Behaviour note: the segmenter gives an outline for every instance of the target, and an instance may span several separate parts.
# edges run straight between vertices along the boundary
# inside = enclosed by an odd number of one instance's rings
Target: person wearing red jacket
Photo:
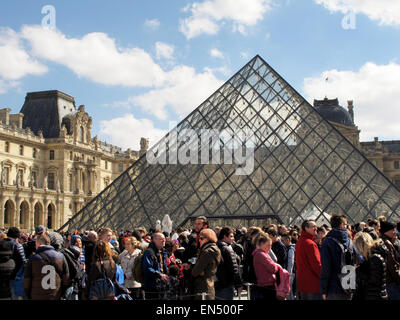
[[[301,235],[295,247],[295,252],[297,271],[297,282],[300,300],[322,300],[322,296],[320,293],[320,286],[321,264],[320,253],[317,245],[314,240],[317,233],[317,226],[314,220],[305,220],[302,224],[302,230]]]

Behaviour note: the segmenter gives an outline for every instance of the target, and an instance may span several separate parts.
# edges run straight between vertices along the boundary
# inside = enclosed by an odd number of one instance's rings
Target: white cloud
[[[174,46],[161,42],[156,42],[155,46],[156,50],[156,55],[157,59],[165,58],[166,59],[171,59],[173,56],[174,50]]]
[[[214,48],[210,50],[210,54],[212,57],[219,58],[223,59],[224,57],[223,53],[219,50],[215,48]]]
[[[141,137],[149,138],[149,146],[151,146],[160,140],[167,132],[166,130],[162,130],[155,128],[153,122],[148,119],[136,119],[133,114],[129,113],[122,117],[109,120],[104,120],[100,122],[100,134],[102,138],[106,138],[106,140],[112,144],[118,145],[124,149],[130,148],[133,150],[140,150],[140,141]]]
[[[150,28],[153,29],[158,29],[160,25],[160,21],[157,19],[146,19],[144,25],[145,23],[145,26]]]
[[[344,14],[351,10],[357,13],[362,13],[366,15],[373,20],[377,20],[383,25],[400,25],[400,1],[394,0],[349,0],[313,0],[318,4],[322,5],[326,8],[333,12],[337,12],[338,11],[344,13]]]
[[[131,97],[126,101],[137,107],[138,106],[147,112],[154,115],[158,118],[164,120],[167,118],[166,106],[171,106],[176,113],[181,116],[186,115],[199,105],[219,87],[223,82],[217,79],[211,69],[206,69],[201,73],[196,73],[194,68],[186,66],[177,66],[169,74],[170,84],[160,89],[155,89],[141,95]]]
[[[180,21],[180,31],[189,39],[193,38],[202,34],[210,34],[212,35],[218,33],[220,27],[218,23],[222,23],[226,21],[231,21],[234,23],[233,27],[233,31],[237,31],[243,34],[246,34],[246,27],[255,25],[259,21],[263,19],[265,13],[272,9],[272,0],[208,0],[201,2],[195,2],[187,6],[182,10],[185,12],[191,11],[191,16]]]
[[[131,97],[124,101],[117,101],[106,106],[127,108],[140,107],[147,112],[154,115],[160,119],[167,119],[167,105],[180,116],[190,111],[205,99],[222,83],[214,74],[214,70],[206,69],[198,74],[194,68],[183,65],[175,65],[171,70],[167,71],[154,61],[148,53],[139,48],[124,48],[118,47],[114,39],[103,33],[89,33],[80,38],[69,38],[58,30],[52,30],[38,26],[24,26],[21,31],[21,36],[29,42],[32,48],[32,54],[37,57],[58,63],[67,67],[79,76],[104,85],[119,85],[133,87],[147,87],[153,89],[140,95]],[[158,58],[173,58],[174,47],[161,42],[156,42],[156,54]]]
[[[35,56],[64,65],[72,70],[79,76],[87,78],[94,82],[109,85],[137,86],[141,87],[162,85],[165,81],[165,74],[159,65],[154,62],[150,55],[140,48],[118,48],[114,39],[111,39],[107,34],[98,32],[87,34],[81,38],[68,38],[59,31],[52,30],[38,26],[24,26],[21,31],[22,37],[29,41],[32,47],[32,52]]]
[[[18,81],[6,80],[0,78],[0,94],[6,93],[10,88],[14,88],[19,86],[21,84]]]
[[[240,52],[240,56],[245,59],[248,59],[250,56],[251,55],[247,52]]]
[[[19,34],[10,28],[0,28],[0,93],[5,93],[10,88],[18,86],[19,82],[16,81],[28,75],[40,75],[45,73],[48,71],[47,67],[31,57],[26,51]]]
[[[400,118],[400,106],[397,101],[400,101],[400,90],[397,89],[400,82],[400,65],[392,62],[386,65],[377,65],[369,61],[356,72],[350,71],[345,71],[331,70],[323,72],[319,77],[307,78],[304,81],[304,91],[307,99],[312,103],[312,99],[323,99],[326,94],[330,98],[339,98],[339,103],[347,109],[347,100],[354,100],[354,107],[355,123],[361,131],[360,136],[361,141],[371,140],[376,136],[385,139],[397,139],[399,135],[398,119]],[[329,79],[327,84],[324,82],[327,77]]]

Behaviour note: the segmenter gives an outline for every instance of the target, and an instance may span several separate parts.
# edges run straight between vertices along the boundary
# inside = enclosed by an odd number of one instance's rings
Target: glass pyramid
[[[369,160],[326,120],[274,70],[262,58],[257,55],[190,114],[144,155],[67,222],[61,229],[84,229],[107,227],[114,229],[130,229],[142,226],[154,228],[157,220],[162,220],[165,214],[169,215],[175,227],[188,223],[197,216],[206,215],[211,221],[229,219],[223,224],[236,226],[246,221],[266,223],[265,219],[271,218],[287,225],[300,224],[304,219],[312,217],[324,224],[332,213],[346,213],[350,223],[365,221],[369,217],[384,215],[390,220],[398,220],[400,216],[400,192]],[[235,142],[239,154],[247,154],[246,160],[254,160],[254,168],[245,174],[238,174],[237,170],[245,166],[229,160],[229,144]],[[201,133],[207,129],[225,133],[201,140]],[[192,162],[188,164],[174,158],[174,151],[192,158]],[[149,159],[149,155],[166,160],[166,164],[153,164]],[[201,154],[209,159],[218,154],[223,161],[202,161]],[[182,134],[186,139],[178,142],[171,137]],[[230,139],[233,133],[240,137],[239,141]]]

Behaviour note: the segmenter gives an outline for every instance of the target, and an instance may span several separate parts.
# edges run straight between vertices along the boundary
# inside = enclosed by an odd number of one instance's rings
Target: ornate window
[[[48,173],[48,179],[47,183],[48,185],[48,189],[55,190],[55,173]]]
[[[36,171],[32,171],[32,185],[35,187],[37,187],[37,173]]]
[[[9,183],[9,176],[10,168],[8,167],[4,167],[3,170],[3,184],[8,185]]]

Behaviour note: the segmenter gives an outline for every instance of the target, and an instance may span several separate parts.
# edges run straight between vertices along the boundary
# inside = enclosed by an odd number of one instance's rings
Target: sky
[[[181,120],[199,105],[253,57],[258,54],[269,64],[312,105],[313,99],[338,98],[340,105],[347,108],[347,100],[353,100],[356,126],[361,130],[360,141],[369,141],[376,137],[382,140],[400,140],[399,120],[400,114],[400,0],[201,0],[195,1],[177,0],[119,1],[91,0],[81,1],[1,0],[0,5],[0,108],[10,108],[12,113],[18,113],[22,107],[27,92],[58,90],[75,97],[76,106],[83,105],[92,118],[92,136],[124,148],[139,149],[140,137],[150,138],[150,147],[169,131],[171,122]]]

